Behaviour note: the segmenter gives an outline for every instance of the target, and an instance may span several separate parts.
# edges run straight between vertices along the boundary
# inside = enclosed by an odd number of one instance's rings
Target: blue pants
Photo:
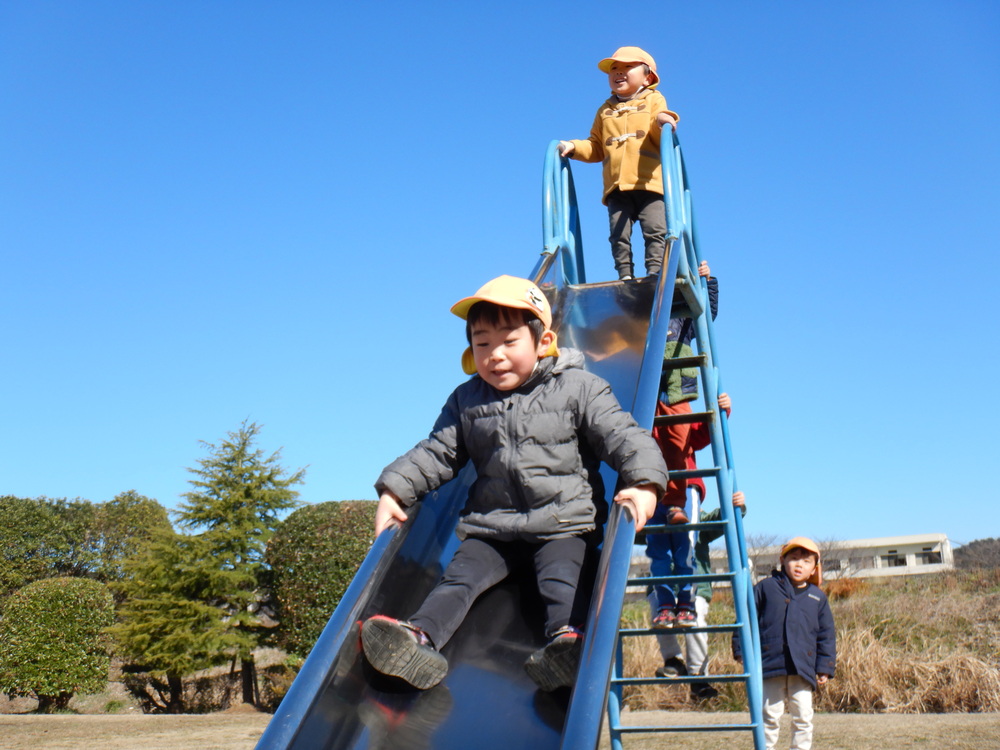
[[[689,532],[684,532],[668,533],[646,534],[646,553],[650,559],[650,572],[652,576],[693,575],[692,549]],[[693,610],[692,593],[693,586],[690,582],[677,586],[659,584],[652,586],[656,599],[657,609],[669,609],[680,608]],[[661,525],[666,523],[667,506],[659,504],[647,525]]]

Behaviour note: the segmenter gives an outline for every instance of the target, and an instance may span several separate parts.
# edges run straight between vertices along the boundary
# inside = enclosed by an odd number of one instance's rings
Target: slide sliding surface
[[[538,690],[522,668],[530,653],[544,645],[541,604],[533,580],[510,580],[481,596],[452,640],[443,649],[451,667],[443,683],[423,693],[395,683],[371,670],[360,653],[357,623],[374,614],[408,617],[433,587],[458,544],[454,529],[474,474],[468,466],[457,478],[416,504],[406,525],[379,537],[258,744],[258,749],[332,750],[342,748],[452,748],[494,750],[562,748],[569,716],[586,727],[585,735],[595,743],[604,708],[573,711],[573,703],[589,689],[606,695],[613,643],[596,644],[590,630],[597,608],[616,631],[622,600],[609,601],[604,560],[599,564],[595,598],[577,688],[547,693]],[[560,345],[585,351],[588,368],[610,382],[624,409],[633,408],[653,300],[654,284],[648,280],[561,287],[538,280],[552,301]],[[614,474],[604,467],[609,498],[614,492]],[[594,627],[595,634],[611,631]]]

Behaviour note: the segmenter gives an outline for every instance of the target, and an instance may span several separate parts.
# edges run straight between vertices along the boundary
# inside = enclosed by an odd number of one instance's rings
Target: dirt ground
[[[165,750],[248,750],[253,749],[271,715],[251,712],[226,712],[217,714],[176,716],[123,714],[115,715],[0,715],[0,750]],[[818,750],[980,750],[1000,747],[1000,714],[886,715],[852,714],[817,714],[814,747]],[[691,750],[740,750],[753,747],[749,732],[703,732],[672,735],[669,746]],[[657,713],[626,715],[626,722],[647,725],[669,719],[675,724],[734,723],[749,721],[746,714]],[[632,735],[625,739],[625,750],[652,750],[666,746],[663,735]],[[786,723],[780,745],[788,745]],[[610,748],[606,735],[600,748]]]

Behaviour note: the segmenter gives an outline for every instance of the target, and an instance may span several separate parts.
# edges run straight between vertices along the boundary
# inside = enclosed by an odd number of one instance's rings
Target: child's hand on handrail
[[[677,124],[677,120],[668,113],[666,112],[660,112],[657,116],[656,122],[661,128],[666,126],[669,122],[672,130],[676,131]]]
[[[407,520],[407,516],[397,496],[393,493],[387,490],[381,494],[375,516],[375,533],[377,537],[379,534],[395,522],[402,524]]]
[[[634,519],[637,533],[643,528],[646,522],[653,514],[656,508],[657,494],[654,485],[641,485],[623,489],[614,496],[614,502],[623,505],[629,509]]]

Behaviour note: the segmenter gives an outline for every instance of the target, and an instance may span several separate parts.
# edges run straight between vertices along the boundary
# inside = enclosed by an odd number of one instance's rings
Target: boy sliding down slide
[[[574,684],[582,647],[582,622],[570,621],[585,556],[599,543],[606,508],[599,464],[602,459],[618,472],[621,488],[613,500],[628,507],[640,530],[667,486],[667,470],[656,442],[620,406],[606,381],[582,369],[583,355],[573,349],[557,350],[549,301],[530,280],[502,275],[454,305],[451,312],[466,320],[467,349],[462,358],[464,371],[475,376],[454,389],[428,437],[387,467],[375,484],[380,497],[376,518],[376,534],[407,518],[405,509],[452,478],[470,460],[478,472],[456,530],[462,541],[436,587],[406,622],[378,614],[362,623],[361,638],[365,657],[378,672],[401,678],[418,689],[430,689],[446,676],[449,664],[441,651],[463,621],[477,597],[505,579],[521,562],[533,565],[545,610],[545,633],[549,643],[528,657],[524,668],[540,688],[547,691]]]

